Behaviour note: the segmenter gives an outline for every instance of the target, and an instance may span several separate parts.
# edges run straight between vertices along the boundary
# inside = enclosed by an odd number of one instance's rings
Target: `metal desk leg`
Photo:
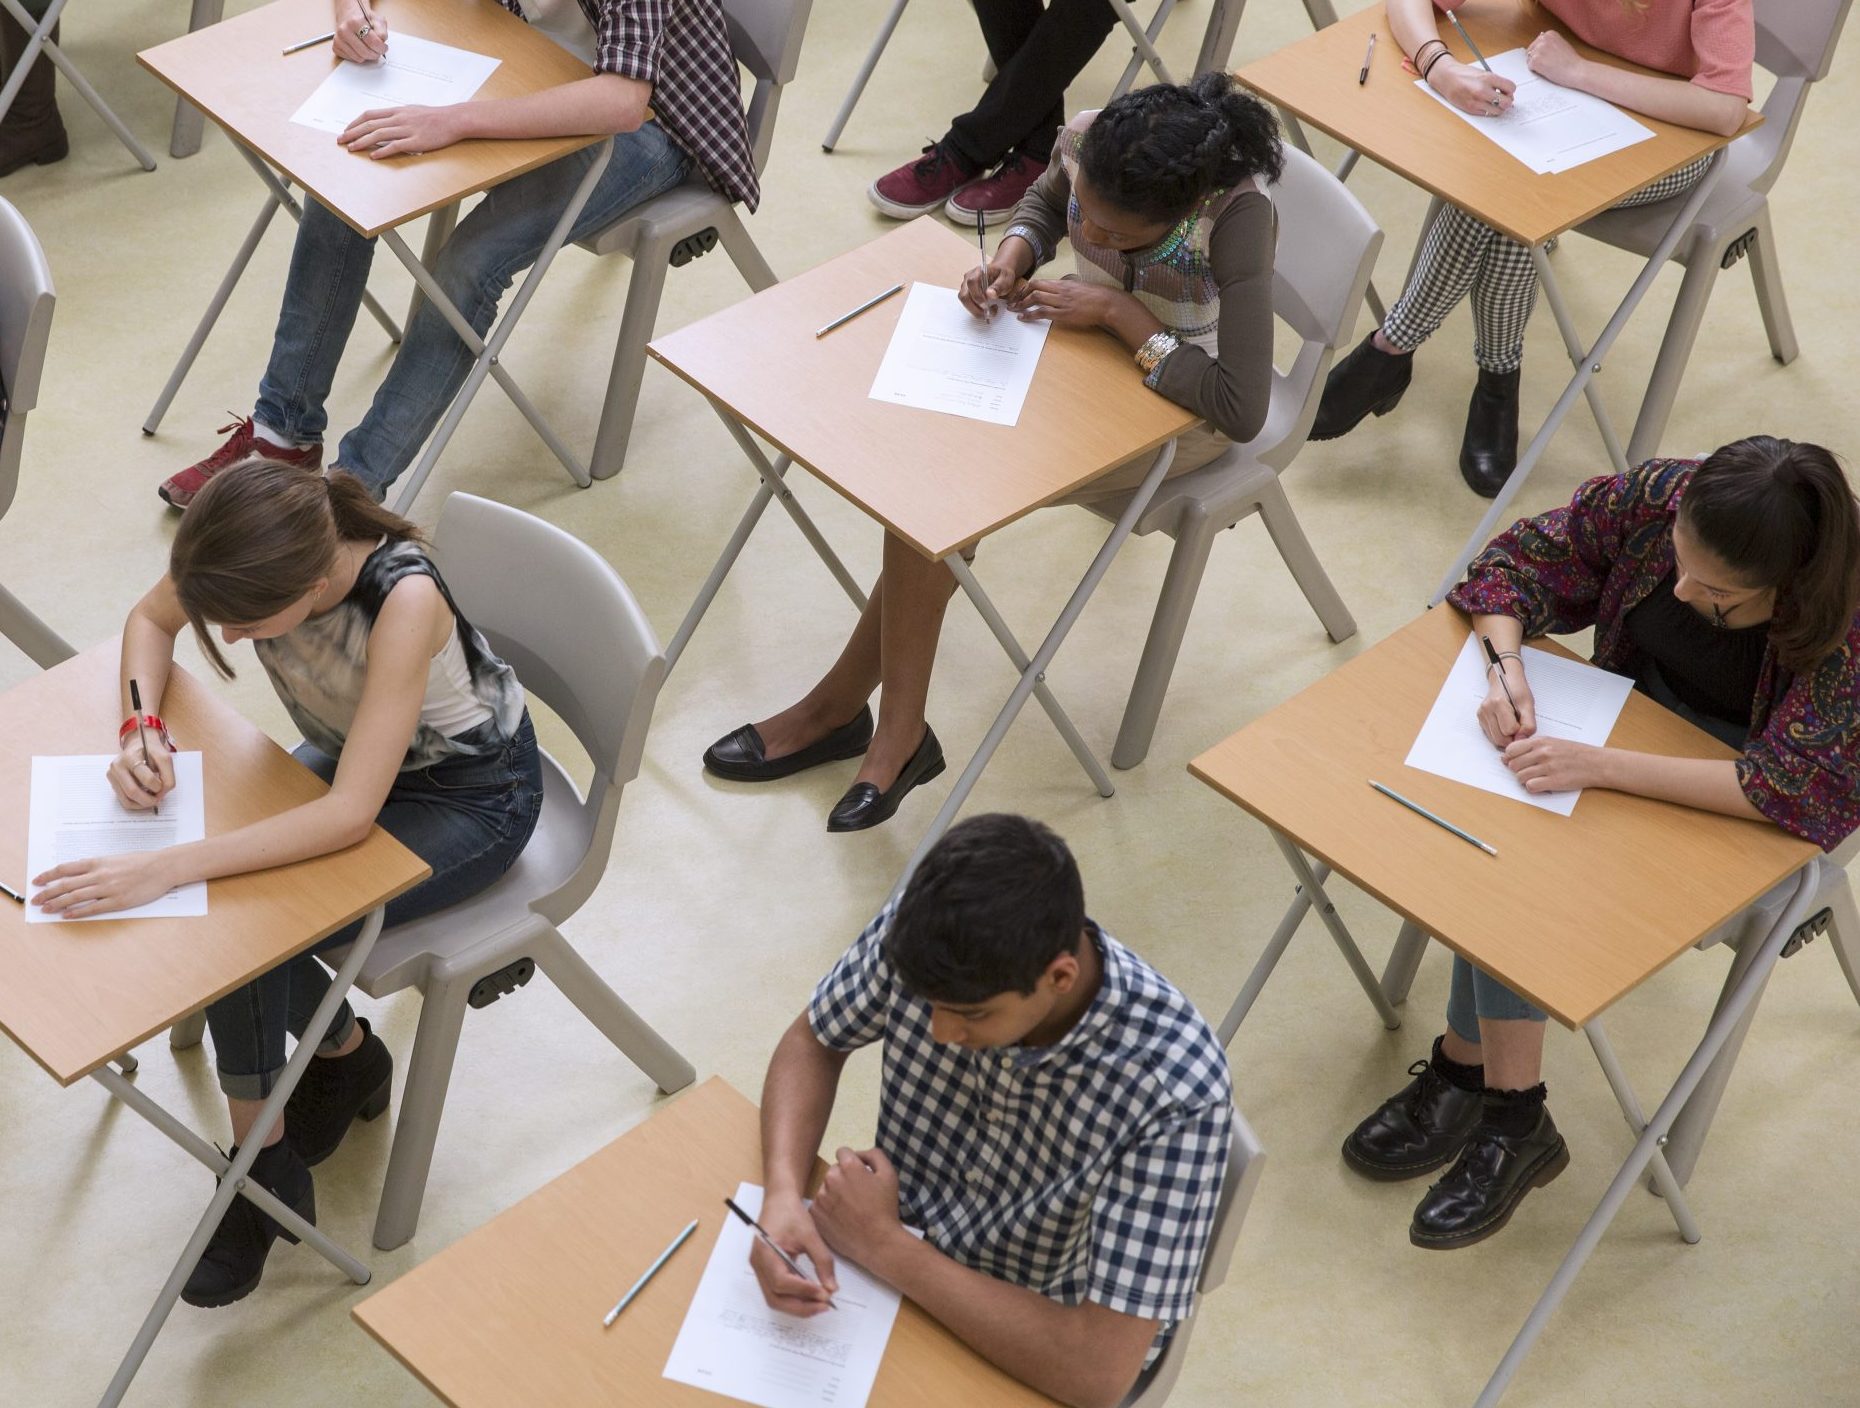
[[[876,64],[889,43],[909,0],[893,0],[893,4],[878,32],[821,144],[822,151],[831,152],[838,141],[875,68]]]
[[[1632,1089],[1607,1037],[1601,1019],[1597,1018],[1583,1027],[1631,1131],[1638,1138],[1647,1126],[1637,1097]],[[1663,1152],[1667,1141],[1664,1137],[1656,1141],[1656,1148],[1650,1160],[1653,1179],[1676,1221],[1683,1241],[1690,1245],[1696,1244],[1702,1237],[1695,1219]]]
[[[578,487],[588,487],[593,482],[587,469],[561,440],[499,362],[500,353],[581,214],[611,157],[614,138],[605,138],[508,307],[483,340],[442,290],[430,270],[415,257],[397,230],[386,230],[381,237],[476,358],[465,380],[393,505],[396,512],[407,513],[487,375],[493,377],[558,459]]]
[[[1177,449],[1173,438],[1156,451],[1155,459],[1035,653],[1023,666],[1015,686],[903,870],[892,895],[899,895],[919,862],[949,826],[1029,696],[1042,686],[1047,668],[1113,560],[1163,481]],[[994,609],[959,553],[951,553],[943,559],[986,620]],[[1114,794],[1109,777],[1086,747],[1080,762],[1089,756],[1096,769],[1093,779],[1102,797]]]
[[[428,218],[420,259],[423,266],[431,270],[456,226],[459,213],[459,202],[454,202],[432,212]],[[423,292],[417,283],[410,297],[404,325],[410,328],[424,300]]]
[[[1275,830],[1271,833],[1294,874],[1309,895],[1332,938],[1387,1029],[1391,1031],[1400,1029],[1401,1021],[1383,991],[1381,984],[1365,959],[1323,888],[1323,879],[1311,865],[1300,848],[1287,837]]]
[[[1410,921],[1404,920],[1382,976],[1381,985],[1385,996],[1391,1005],[1399,1006],[1405,1002],[1427,946],[1429,936]]]
[[[1177,0],[1163,0],[1147,28],[1131,8],[1128,0],[1109,0],[1133,45],[1133,53],[1119,82],[1113,90],[1113,98],[1128,91],[1141,68],[1147,65],[1156,76],[1156,81],[1173,85],[1175,81],[1154,44]]]
[[[244,1196],[343,1271],[356,1284],[368,1284],[369,1269],[247,1176],[252,1165],[328,1029],[381,931],[385,907],[377,906],[370,914],[311,1019],[245,1141],[230,1162],[108,1065],[91,1074],[109,1091],[221,1177],[219,1185],[101,1400],[99,1408],[112,1408],[121,1401],[178,1298],[185,1283],[235,1196]]]
[[[1794,929],[1807,914],[1817,888],[1813,865],[1798,873],[1796,891],[1757,950],[1749,971],[1735,994],[1714,1014],[1700,1043],[1630,1153],[1477,1400],[1474,1408],[1494,1408],[1635,1184],[1645,1172],[1670,1128],[1761,986]]]
[[[1712,157],[1712,164],[1691,192],[1595,343],[1583,353],[1568,384],[1443,579],[1430,600],[1430,605],[1440,602],[1462,576],[1468,564],[1487,542],[1578,396],[1587,393],[1591,377],[1599,371],[1611,347],[1721,177],[1728,148],[1722,148]],[[1542,247],[1530,251],[1540,279],[1552,287],[1555,281]]]
[[[1311,892],[1301,883],[1294,887],[1294,898],[1219,1027],[1218,1036],[1223,1047],[1228,1045],[1249,1012],[1312,904]],[[1330,874],[1329,867],[1320,862],[1311,867],[1313,876],[1320,883]]]
[[[1232,51],[1246,6],[1246,0],[1214,0],[1196,61],[1193,76],[1228,70]],[[1313,3],[1325,3],[1327,0],[1312,0]]]
[[[170,155],[176,158],[185,158],[198,152],[202,142],[204,115],[184,98],[177,97],[171,134]],[[219,23],[223,16],[224,0],[192,0],[188,30],[190,34],[208,26]]]

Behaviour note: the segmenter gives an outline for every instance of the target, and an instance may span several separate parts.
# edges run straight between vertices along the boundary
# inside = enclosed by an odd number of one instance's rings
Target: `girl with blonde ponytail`
[[[285,865],[355,845],[378,823],[429,864],[432,877],[386,906],[390,927],[449,907],[488,887],[515,861],[534,829],[542,801],[540,760],[521,685],[454,605],[416,527],[379,506],[358,479],[259,459],[222,472],[203,487],[175,535],[168,573],[132,608],[122,637],[123,726],[108,777],[125,808],[151,808],[176,785],[167,745],[142,749],[126,692],[129,679],[139,683],[147,738],[167,742],[159,716],[177,637],[189,625],[216,670],[233,674],[221,647],[248,640],[305,741],[295,755],[332,785],[324,796],[259,822],[173,848],[69,862],[34,878],[34,903],[68,917],[91,917],[143,904],[178,885]],[[372,1120],[386,1109],[393,1072],[388,1048],[345,1003],[252,1169],[252,1176],[311,1222],[316,1221],[311,1167],[332,1153],[357,1115]],[[351,942],[359,922],[209,1006],[207,1018],[236,1143],[245,1139],[286,1062],[286,1034],[300,1035],[331,983],[315,954]],[[248,1201],[235,1199],[182,1292],[197,1306],[226,1305],[255,1289],[279,1226]]]

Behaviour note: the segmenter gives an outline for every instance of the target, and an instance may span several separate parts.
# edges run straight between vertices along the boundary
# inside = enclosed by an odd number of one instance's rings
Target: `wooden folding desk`
[[[1625,472],[1626,457],[1593,379],[1621,331],[1690,226],[1722,173],[1728,138],[1634,114],[1654,137],[1563,173],[1539,176],[1417,87],[1379,5],[1373,5],[1236,72],[1237,80],[1293,117],[1292,138],[1304,144],[1296,120],[1308,121],[1352,149],[1339,173],[1345,176],[1359,153],[1431,192],[1436,202],[1422,228],[1430,227],[1440,201],[1451,203],[1527,247],[1574,368],[1572,377],[1431,599],[1441,601],[1494,530],[1579,395],[1586,394],[1614,469]],[[1717,158],[1683,199],[1666,234],[1595,341],[1582,345],[1544,244],[1652,182],[1712,153]],[[1623,68],[1649,72],[1581,43],[1543,9],[1509,0],[1472,0],[1456,12],[1486,56],[1524,46],[1546,28],[1561,30],[1583,56]],[[1441,38],[1463,62],[1473,60],[1455,31],[1443,23]],[[1357,84],[1369,36],[1379,35],[1368,82]],[[1764,121],[1750,112],[1740,136]]]
[[[431,874],[426,864],[378,827],[358,846],[286,867],[210,881],[208,916],[27,925],[19,905],[0,901],[0,1028],[63,1086],[89,1075],[221,1178],[216,1192],[102,1399],[104,1406],[119,1403],[228,1205],[243,1193],[361,1285],[370,1277],[365,1266],[245,1176],[380,932],[384,905]],[[236,1159],[231,1162],[124,1078],[136,1068],[129,1049],[366,914],[367,920]],[[10,883],[23,891],[31,756],[110,752],[118,717],[118,643],[112,639],[0,695],[0,860]],[[160,705],[179,746],[203,750],[207,832],[218,835],[311,800],[327,790],[321,781],[177,666]]]
[[[1051,659],[1166,473],[1177,438],[1200,418],[1144,387],[1126,349],[1099,332],[1052,328],[1017,425],[1008,427],[871,400],[868,393],[906,301],[901,293],[821,339],[814,331],[894,283],[918,281],[954,288],[977,263],[974,244],[927,216],[648,345],[650,354],[708,398],[763,481],[671,644],[667,664],[675,663],[770,500],[779,500],[860,610],[865,597],[782,481],[789,464],[799,464],[928,558],[945,561],[1014,664],[1021,678],[942,807],[905,874],[948,825],[1030,694],[1037,697],[1103,796],[1114,794],[1109,777],[1043,682]],[[1040,647],[1028,658],[961,555],[991,532],[1140,456],[1154,456],[1152,465]],[[771,464],[751,431],[781,452]]]
[[[742,1182],[762,1181],[757,1107],[717,1077],[681,1095],[639,1126],[352,1309],[355,1319],[445,1403],[455,1408],[507,1408],[516,1404],[547,1404],[551,1408],[715,1408],[726,1399],[663,1377],[664,1367],[727,1213],[722,1202]],[[1051,1408],[1052,1401],[985,1362],[908,1299],[895,1323],[870,1401],[873,1408]],[[692,1218],[703,1224],[609,1330],[601,1321],[624,1289]]]
[[[409,508],[487,375],[496,380],[580,487],[592,483],[589,474],[501,364],[500,352],[580,214],[606,166],[612,138],[585,136],[524,140],[472,140],[436,152],[378,160],[342,147],[334,134],[292,122],[290,118],[339,63],[327,43],[284,56],[283,48],[329,29],[329,0],[277,0],[142,52],[138,61],[222,128],[267,188],[267,198],[142,429],[153,435],[278,208],[301,220],[301,209],[288,188],[294,182],[363,236],[382,238],[475,356],[470,373],[394,501],[399,511]],[[429,272],[451,230],[460,201],[596,143],[603,144],[511,302],[485,339],[478,336]],[[589,76],[585,64],[492,0],[394,0],[390,37],[406,34],[497,57],[501,62],[474,96],[483,100],[522,96]],[[423,256],[416,259],[397,227],[431,213]],[[369,294],[365,304],[396,343],[401,331]]]
[[[1816,848],[1773,827],[1598,788],[1587,789],[1568,818],[1405,766],[1405,758],[1470,628],[1465,616],[1439,606],[1194,760],[1189,771],[1267,825],[1298,882],[1295,897],[1219,1030],[1230,1041],[1308,910],[1314,906],[1388,1028],[1401,1025],[1397,1015],[1430,934],[1588,1038],[1638,1142],[1481,1397],[1478,1408],[1493,1405],[1632,1187],[1649,1167],[1687,1242],[1698,1241],[1697,1227],[1662,1152],[1670,1128],[1771,970],[1814,897]],[[1703,1039],[1650,1122],[1645,1118],[1608,1041],[1601,1015],[1619,998],[1794,874],[1796,890],[1767,935],[1745,942]],[[1610,746],[1676,756],[1733,758],[1733,751],[1640,694],[1633,693],[1609,737]],[[1374,975],[1323,887],[1334,871],[1404,917],[1403,931],[1381,981]],[[1493,857],[1371,790],[1378,780],[1496,847]]]

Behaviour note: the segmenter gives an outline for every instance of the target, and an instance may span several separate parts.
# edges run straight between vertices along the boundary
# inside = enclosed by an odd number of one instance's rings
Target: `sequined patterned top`
[[[1151,389],[1198,414],[1229,439],[1245,442],[1258,434],[1265,421],[1272,385],[1274,214],[1268,195],[1251,181],[1207,195],[1160,243],[1132,253],[1094,244],[1083,237],[1072,183],[1084,134],[1097,114],[1092,110],[1075,117],[1060,134],[1049,165],[1016,208],[1011,224],[1035,245],[1036,268],[1052,258],[1062,237],[1072,243],[1079,277],[1132,293],[1184,345],[1160,362],[1144,381]]]
[[[1675,569],[1672,523],[1698,461],[1651,460],[1623,475],[1599,477],[1581,484],[1568,506],[1517,522],[1476,558],[1447,601],[1467,612],[1512,616],[1522,622],[1527,636],[1595,629],[1594,663],[1625,674],[1637,674],[1640,654],[1626,626],[1627,614]],[[1751,804],[1779,827],[1831,851],[1860,825],[1860,710],[1860,624],[1857,617],[1843,643],[1808,673],[1790,672],[1778,662],[1773,646],[1766,647],[1756,690],[1748,739],[1736,766],[1738,782]]]

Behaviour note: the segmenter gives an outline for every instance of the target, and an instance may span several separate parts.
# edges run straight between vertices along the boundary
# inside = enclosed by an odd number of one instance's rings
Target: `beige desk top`
[[[1189,771],[1377,898],[1573,1028],[1590,1019],[1816,854],[1816,848],[1771,827],[1601,789],[1586,790],[1568,819],[1403,765],[1469,627],[1464,616],[1441,605],[1191,762]],[[1633,693],[1610,736],[1611,746],[1679,756],[1731,758],[1732,751],[1638,693]],[[1498,848],[1491,857],[1369,789],[1374,778]]]
[[[284,57],[282,48],[331,29],[330,0],[278,0],[139,53],[142,66],[200,108],[235,139],[280,169],[358,231],[369,237],[602,140],[594,136],[525,140],[467,141],[438,152],[376,160],[339,146],[336,135],[291,122],[291,116],[339,62],[326,43]],[[520,96],[591,75],[589,67],[492,0],[391,0],[384,11],[392,37],[403,33],[498,57],[503,60],[475,96],[489,98]]]
[[[727,1213],[721,1202],[743,1181],[761,1182],[758,1116],[755,1106],[717,1077],[677,1097],[645,1122],[352,1309],[355,1319],[444,1402],[454,1408],[508,1408],[519,1403],[561,1408],[716,1408],[730,1400],[662,1377],[664,1367]],[[907,1299],[900,1311],[870,1400],[871,1408],[1050,1408],[1053,1402],[989,1366]],[[702,1225],[612,1326],[603,1330],[602,1316],[684,1225],[695,1217]]]
[[[0,897],[0,1028],[66,1086],[107,1061],[425,879],[426,864],[377,827],[363,844],[280,869],[210,881],[207,917],[27,925],[20,905]],[[0,875],[24,893],[31,756],[112,752],[117,725],[118,644],[112,639],[0,696]],[[180,748],[203,750],[208,834],[223,833],[314,798],[325,790],[321,781],[177,665],[161,709]]]
[[[1200,423],[1198,417],[1144,387],[1129,352],[1107,334],[1056,329],[1050,333],[1018,424],[1010,428],[871,400],[868,394],[908,295],[900,293],[818,341],[815,330],[896,283],[918,281],[954,287],[979,260],[975,244],[936,219],[924,217],[650,344],[650,355],[926,555],[941,558]]]
[[[1642,187],[1733,140],[1635,114],[1655,137],[1558,175],[1537,175],[1417,88],[1379,5],[1373,5],[1238,71],[1235,77],[1263,98],[1290,111],[1373,160],[1525,244],[1537,244],[1576,225]],[[1583,55],[1624,68],[1638,67],[1579,43],[1549,12],[1511,0],[1473,0],[1457,13],[1487,57],[1525,45],[1546,28],[1560,29]],[[1356,82],[1370,33],[1379,35],[1367,84]],[[1473,61],[1451,25],[1441,24],[1441,37],[1461,60]],[[1742,130],[1747,132],[1763,121],[1753,111]]]

